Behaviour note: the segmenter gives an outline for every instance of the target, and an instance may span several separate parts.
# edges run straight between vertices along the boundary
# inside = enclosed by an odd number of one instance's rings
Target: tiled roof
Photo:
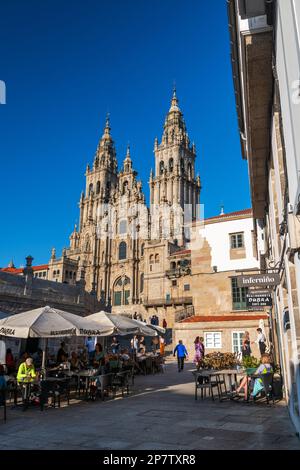
[[[24,268],[19,268],[8,267],[0,269],[0,271],[15,274],[20,274],[22,273]],[[46,264],[42,265],[32,266],[33,270],[34,271],[48,270],[48,264]]]
[[[244,314],[246,315],[223,315],[225,316],[217,315],[193,316],[181,321],[181,323],[190,323],[211,322],[218,322],[233,321],[250,320],[254,320],[267,319],[268,315],[264,313],[263,313],[259,315]]]
[[[248,209],[246,209],[229,213],[225,213],[225,214],[207,218],[203,219],[206,221],[209,220],[218,219],[223,220],[228,218],[240,216],[245,215],[252,215],[253,211],[252,212],[252,208]]]

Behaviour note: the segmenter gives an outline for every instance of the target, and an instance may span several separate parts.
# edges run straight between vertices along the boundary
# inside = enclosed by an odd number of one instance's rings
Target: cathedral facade
[[[166,116],[161,142],[156,138],[154,143],[155,171],[150,173],[150,207],[146,205],[141,182],[137,180],[137,173],[134,169],[129,146],[121,169],[118,171],[116,152],[108,118],[95,154],[93,165],[86,168],[86,187],[80,198],[79,207],[80,211],[79,228],[75,227],[70,237],[70,247],[63,252],[62,258],[57,259],[54,251],[49,264],[49,269],[63,274],[64,268],[61,264],[72,266],[71,272],[76,272],[76,279],[85,278],[87,291],[93,292],[116,312],[140,313],[146,319],[147,314],[157,310],[158,303],[171,303],[170,284],[169,268],[180,267],[182,272],[188,272],[189,261],[185,255],[189,236],[184,226],[196,219],[200,193],[200,178],[195,176],[195,164],[196,152],[195,145],[190,143],[183,116],[174,90],[169,111]],[[186,307],[191,301],[188,295],[177,295],[177,300],[172,303],[172,310]]]

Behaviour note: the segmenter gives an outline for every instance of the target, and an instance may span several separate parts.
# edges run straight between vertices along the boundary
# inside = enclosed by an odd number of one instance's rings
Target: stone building
[[[157,307],[159,298],[166,300],[169,278],[166,272],[169,268],[169,258],[170,254],[176,259],[180,257],[188,241],[184,228],[187,223],[196,219],[200,193],[200,178],[195,176],[195,164],[196,152],[195,145],[190,143],[183,116],[174,90],[169,111],[166,117],[161,141],[155,140],[154,146],[155,164],[155,171],[150,173],[150,208],[146,205],[141,183],[137,178],[137,172],[134,170],[129,145],[123,163],[122,168],[118,171],[115,147],[108,118],[94,157],[93,166],[87,165],[85,176],[86,180],[85,192],[81,194],[79,205],[80,210],[79,227],[75,227],[70,237],[70,246],[58,260],[52,252],[48,274],[51,279],[56,275],[59,280],[65,279],[70,284],[76,270],[84,269],[87,290],[95,293],[97,297],[112,306],[113,312],[140,313],[145,319],[151,311]],[[183,294],[174,300],[168,318],[173,323],[171,313],[191,303],[191,297]]]
[[[265,308],[248,309],[246,300],[247,288],[239,288],[237,284],[237,277],[243,272],[257,272],[259,265],[257,257],[255,230],[251,209],[217,216],[194,223],[191,232],[190,251],[184,255],[190,258],[190,271],[177,280],[178,284],[183,283],[183,291],[188,290],[191,297],[192,308],[178,313],[174,327],[175,342],[182,338],[191,356],[193,353],[195,336],[203,336],[207,353],[216,351],[227,352],[241,352],[242,338],[245,331],[249,331],[251,340],[255,342],[257,335],[256,329],[261,325],[268,339],[269,335],[269,315]],[[257,345],[253,345],[252,349],[253,355],[260,357]],[[174,279],[177,274],[175,268]]]
[[[300,115],[299,82],[300,56],[300,38],[299,34],[300,14],[300,5],[298,1],[292,0],[263,1],[259,0],[255,2],[230,0],[228,4],[234,82],[243,157],[248,161],[253,213],[257,228],[258,253],[262,272],[277,272],[280,276],[280,284],[273,289],[272,323],[278,339],[278,343],[275,353],[280,357],[286,398],[292,419],[299,433],[300,430],[300,316],[299,312],[300,296],[300,141],[299,133]]]

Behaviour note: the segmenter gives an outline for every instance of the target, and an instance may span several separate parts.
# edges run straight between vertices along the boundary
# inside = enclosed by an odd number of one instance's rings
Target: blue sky
[[[102,134],[106,112],[110,111],[112,132],[116,145],[119,164],[123,161],[129,140],[135,169],[138,171],[147,199],[149,174],[154,162],[153,145],[155,136],[161,137],[164,119],[169,107],[173,83],[175,79],[180,105],[184,114],[190,138],[195,141],[197,149],[196,171],[200,174],[202,182],[201,202],[205,204],[205,216],[210,217],[219,213],[222,200],[227,212],[250,207],[247,166],[241,157],[231,71],[229,41],[225,0],[162,0],[48,0],[2,0],[0,20],[0,79],[5,81],[7,89],[7,105],[0,105],[1,204],[0,209],[0,266],[6,266],[12,257],[17,265],[23,264],[26,255],[31,254],[35,264],[48,262],[53,245],[59,251],[69,243],[69,236],[79,216],[78,201],[85,184],[84,175],[86,164],[92,162],[98,141]]]

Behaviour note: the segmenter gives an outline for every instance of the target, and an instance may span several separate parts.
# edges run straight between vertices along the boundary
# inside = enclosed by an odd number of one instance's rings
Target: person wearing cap
[[[31,384],[36,380],[37,376],[33,362],[33,359],[29,356],[25,361],[21,363],[18,369],[17,377],[17,381],[19,385],[21,385],[22,389],[23,409],[24,411],[28,407],[31,390]]]
[[[18,383],[29,383],[34,381],[36,377],[35,367],[34,366],[32,357],[28,357],[25,361],[20,364],[17,375],[17,379]]]

